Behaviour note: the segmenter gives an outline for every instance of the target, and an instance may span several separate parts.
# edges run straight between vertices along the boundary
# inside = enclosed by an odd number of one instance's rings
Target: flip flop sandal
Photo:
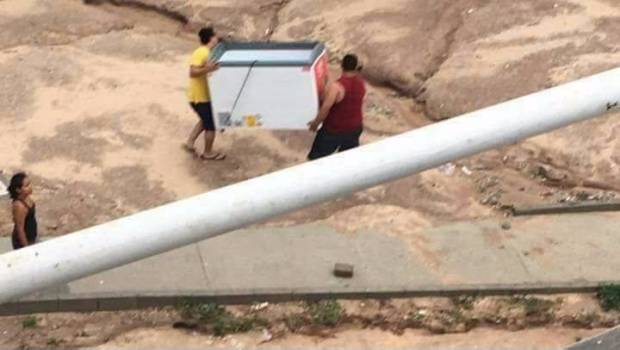
[[[203,154],[198,157],[202,160],[213,161],[220,161],[225,159],[226,157],[226,155],[220,153],[216,153],[216,154],[209,156],[207,156]]]

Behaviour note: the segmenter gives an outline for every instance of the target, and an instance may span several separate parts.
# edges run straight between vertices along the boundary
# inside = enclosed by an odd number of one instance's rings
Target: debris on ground
[[[354,273],[354,266],[350,264],[338,263],[336,263],[334,267],[334,268],[333,272],[336,277],[345,278],[352,278]]]

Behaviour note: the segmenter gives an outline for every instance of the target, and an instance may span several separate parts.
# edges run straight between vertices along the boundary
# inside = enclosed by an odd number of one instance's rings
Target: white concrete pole
[[[620,68],[494,106],[367,145],[357,149],[293,167],[196,196],[83,230],[0,256],[0,303],[23,296],[43,288],[74,280],[221,234],[289,212],[429,169],[439,165],[514,142],[603,114],[614,108],[620,99]]]

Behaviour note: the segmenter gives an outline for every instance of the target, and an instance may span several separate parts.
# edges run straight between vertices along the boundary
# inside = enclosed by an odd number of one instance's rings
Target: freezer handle
[[[243,92],[248,81],[250,75],[254,67],[258,61],[256,60],[251,63],[249,67],[242,85],[236,97],[234,102],[230,113],[231,117],[233,116],[239,100]]]

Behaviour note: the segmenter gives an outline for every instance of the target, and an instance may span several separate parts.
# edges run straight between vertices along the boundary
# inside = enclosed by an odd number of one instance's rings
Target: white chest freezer
[[[243,43],[228,42],[219,44],[212,52],[211,59],[219,63],[220,68],[208,77],[212,105],[216,127],[220,129],[235,127],[258,127],[270,129],[307,129],[306,124],[317,116],[319,105],[319,97],[322,93],[328,79],[328,62],[325,46],[319,42],[299,43]]]

